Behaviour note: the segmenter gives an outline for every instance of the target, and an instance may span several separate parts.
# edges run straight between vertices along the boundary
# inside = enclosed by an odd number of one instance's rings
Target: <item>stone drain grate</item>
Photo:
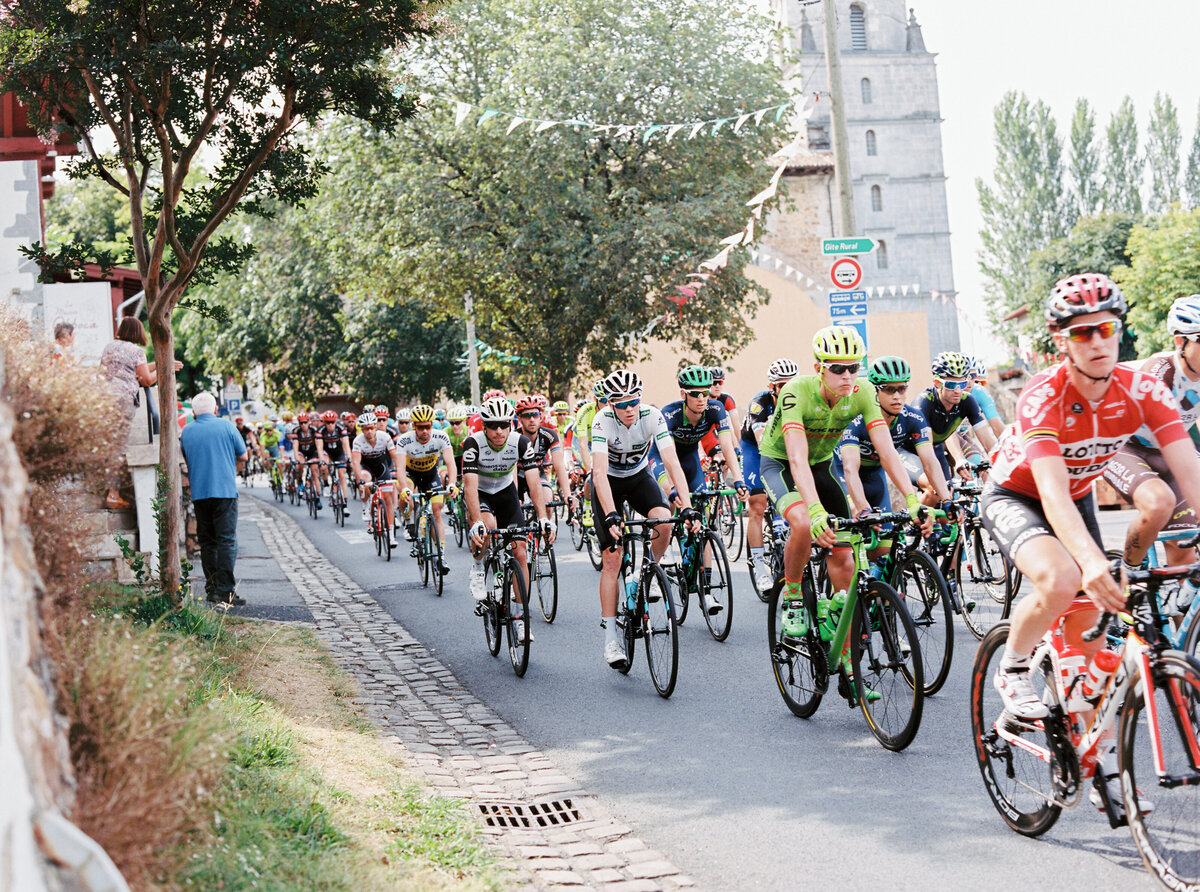
[[[493,801],[476,803],[487,826],[492,827],[520,829],[534,829],[560,826],[577,822],[583,820],[582,814],[570,798],[540,802],[526,803],[511,801]]]

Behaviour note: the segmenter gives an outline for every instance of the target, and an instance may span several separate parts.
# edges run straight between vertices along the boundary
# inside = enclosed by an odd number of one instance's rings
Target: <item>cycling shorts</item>
[[[902,463],[912,485],[917,486],[919,478],[924,474],[924,468],[920,456],[905,449],[900,449],[898,452]],[[933,482],[929,481],[931,487]]]
[[[767,494],[779,516],[786,518],[788,509],[793,505],[804,501],[796,489],[791,470],[788,464],[765,454],[760,461],[760,474]],[[809,466],[820,502],[831,517],[849,517],[849,506],[845,493],[833,472],[832,459]]]
[[[427,494],[434,489],[441,489],[441,480],[436,468],[426,471],[410,470],[407,475],[415,490],[423,494]],[[444,499],[444,495],[440,493],[431,498],[431,503],[440,504]]]
[[[742,463],[744,479],[750,495],[758,495],[766,493],[762,481],[760,471],[760,452],[757,444],[752,444],[745,440],[741,440]]]
[[[280,448],[277,444],[276,446],[267,448],[267,455],[273,459],[278,459],[280,456]]]
[[[515,484],[511,484],[496,493],[488,493],[481,490],[478,491],[481,512],[491,513],[495,517],[498,528],[523,525],[523,516]]]
[[[394,477],[393,469],[390,461],[386,458],[380,459],[373,459],[367,456],[363,456],[361,460],[361,466],[363,470],[367,471],[375,482],[379,483],[392,480]]]
[[[1197,527],[1197,516],[1184,498],[1176,480],[1170,472],[1160,451],[1145,446],[1131,439],[1113,457],[1104,470],[1103,477],[1126,501],[1132,504],[1135,491],[1148,480],[1159,479],[1168,485],[1176,500],[1172,515],[1164,530],[1189,530]]]
[[[651,509],[668,507],[661,489],[648,467],[629,477],[608,477],[616,512],[621,512],[623,504],[627,504],[638,514],[644,517],[649,517]],[[602,550],[611,548],[616,545],[604,523],[605,512],[600,503],[594,485],[591,500],[598,542]]]
[[[519,474],[517,478],[517,490],[518,498],[523,502],[529,494],[528,486],[523,474]],[[547,501],[551,501],[554,493],[554,491],[547,474],[543,471],[540,476],[540,481],[542,486],[549,491],[547,494]]]
[[[1028,542],[1036,538],[1055,535],[1044,513],[1040,500],[1015,492],[997,484],[988,484],[980,499],[980,508],[984,526],[1000,549],[1010,561],[1014,561],[1019,550]],[[1089,492],[1082,498],[1074,502],[1093,540],[1103,552],[1104,547],[1096,515],[1093,495]]]

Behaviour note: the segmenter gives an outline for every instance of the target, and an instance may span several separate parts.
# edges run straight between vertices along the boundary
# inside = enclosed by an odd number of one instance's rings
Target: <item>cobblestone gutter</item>
[[[696,884],[658,852],[646,847],[627,826],[613,819],[600,804],[466,688],[362,588],[325,558],[286,514],[253,498],[241,499],[241,512],[259,525],[265,542],[313,615],[319,632],[344,668],[358,678],[370,716],[434,790],[445,796],[462,799],[477,816],[491,843],[518,864],[517,883],[541,889],[591,888],[614,892],[667,892]]]

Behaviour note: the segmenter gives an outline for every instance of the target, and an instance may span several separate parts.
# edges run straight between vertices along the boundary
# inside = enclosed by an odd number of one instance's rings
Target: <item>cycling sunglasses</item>
[[[540,417],[542,413],[536,410],[519,413],[518,417],[523,419],[527,419],[536,418]]]
[[[943,381],[942,383],[944,388],[948,390],[957,390],[969,387],[973,382],[969,380],[964,380],[962,381]]]
[[[1120,320],[1114,319],[1095,324],[1081,324],[1060,329],[1060,333],[1065,334],[1072,342],[1083,343],[1090,342],[1097,333],[1102,339],[1106,340],[1112,337],[1120,331],[1122,326]]]
[[[640,403],[640,397],[634,397],[632,398],[617,402],[612,402],[613,407],[617,409],[629,409],[637,407]]]
[[[431,430],[433,425],[428,423],[424,423],[422,424],[415,424],[413,429],[420,431]]]
[[[824,363],[825,368],[837,377],[847,373],[857,374],[861,366],[860,362],[852,363]]]
[[[895,395],[906,393],[909,388],[909,384],[898,384],[894,385],[880,385],[877,389],[885,393]]]
[[[484,421],[484,427],[489,430],[499,430],[511,428],[511,421]]]
[[[706,398],[710,395],[708,390],[687,390],[685,392],[686,396],[694,398]]]

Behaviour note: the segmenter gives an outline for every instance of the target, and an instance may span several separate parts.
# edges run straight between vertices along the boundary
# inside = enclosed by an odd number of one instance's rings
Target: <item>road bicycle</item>
[[[348,508],[346,494],[341,483],[340,474],[346,467],[346,462],[334,462],[330,467],[330,485],[329,504],[335,524],[344,527],[347,518]]]
[[[485,599],[475,603],[475,613],[483,619],[485,638],[489,651],[493,657],[498,655],[503,638],[507,640],[512,668],[517,677],[523,677],[528,667],[530,642],[527,588],[521,565],[513,551],[513,545],[537,530],[537,524],[488,530],[489,541],[483,556]]]
[[[712,458],[706,476],[706,488],[719,494],[714,511],[716,523],[714,527],[722,537],[731,561],[736,562],[741,555],[745,537],[745,523],[744,506],[734,489],[725,486],[726,466],[722,457],[718,455]]]
[[[570,513],[567,521],[571,531],[572,543],[577,551],[586,550],[593,568],[598,571],[602,569],[602,558],[601,551],[593,523],[584,523],[584,507],[590,507],[590,500],[584,495],[585,479],[581,476],[577,482],[573,482],[572,493],[575,497],[575,507]]]
[[[444,506],[443,513],[447,523],[454,534],[457,547],[463,547],[467,537],[468,523],[466,518],[465,499],[464,493],[460,490],[456,497],[447,501]]]
[[[548,623],[552,623],[556,617],[558,604],[558,581],[557,564],[553,544],[545,537],[536,521],[536,510],[532,504],[527,503],[523,506],[527,525],[534,527],[537,531],[528,536],[526,553],[529,584],[529,589],[537,594],[539,607],[544,620]],[[546,506],[547,512],[555,512],[566,507],[565,503],[561,499],[548,502]]]
[[[366,490],[369,495],[368,508],[368,531],[374,540],[377,554],[384,557],[386,561],[390,562],[392,551],[391,541],[390,537],[392,532],[388,523],[386,504],[383,497],[383,492],[394,490],[394,481],[386,480],[378,483],[372,482],[361,484]]]
[[[316,519],[320,510],[323,491],[323,486],[320,475],[317,458],[305,462],[298,487],[300,496],[305,503],[311,518]]]
[[[780,591],[784,583],[784,550],[790,534],[790,526],[775,510],[769,499],[763,518],[763,549],[761,562],[755,560],[752,554],[747,551],[747,563],[754,589],[760,600],[767,604],[773,595]],[[765,590],[758,584],[759,574],[766,574],[771,583]]]
[[[694,508],[701,513],[703,528],[699,534],[690,534],[681,526],[676,526],[671,532],[680,556],[678,563],[663,567],[675,581],[678,590],[677,609],[677,624],[682,625],[686,620],[692,593],[696,594],[704,618],[711,635],[717,642],[726,640],[731,630],[733,606],[733,590],[732,573],[723,538],[716,529],[720,519],[721,492],[700,491],[691,494],[691,501]]]
[[[618,580],[618,599],[616,623],[625,658],[622,674],[631,670],[637,639],[643,640],[651,679],[658,694],[665,699],[670,697],[676,685],[678,668],[678,637],[675,607],[667,575],[655,559],[650,545],[656,527],[683,524],[678,517],[663,518],[626,519],[623,523],[622,546],[626,540],[640,541],[641,563],[635,569],[634,548],[623,548]]]
[[[267,468],[268,479],[274,500],[279,501],[281,504],[286,498],[284,478],[280,468],[280,459],[276,458],[269,458]]]
[[[1164,631],[1156,591],[1169,581],[1200,576],[1200,563],[1128,572],[1128,612],[1133,623],[1119,655],[1108,649],[1095,658],[1091,672],[1082,671],[1082,656],[1062,643],[1062,624],[1068,614],[1097,609],[1089,600],[1079,598],[1034,651],[1030,673],[1049,711],[1045,719],[1021,720],[1006,711],[992,680],[1007,641],[1009,622],[998,623],[984,638],[976,655],[971,678],[971,712],[973,745],[986,790],[1002,819],[1015,831],[1034,838],[1051,829],[1063,810],[1080,803],[1089,779],[1097,791],[1112,828],[1128,824],[1145,867],[1170,889],[1200,889],[1200,663],[1172,647]],[[1102,746],[1106,747],[1115,728],[1124,817],[1112,806],[1106,781],[1096,769]],[[1112,617],[1107,612],[1083,638],[1090,641],[1102,636]],[[1101,657],[1105,652],[1112,674],[1104,678]]]
[[[289,460],[285,463],[284,471],[285,489],[291,505],[296,505],[300,499],[299,492],[300,480],[299,467],[296,463]]]
[[[922,715],[924,696],[923,662],[917,631],[895,588],[872,575],[867,549],[871,527],[889,523],[908,523],[908,513],[872,513],[856,519],[831,518],[831,525],[850,543],[856,567],[841,612],[831,605],[826,623],[819,624],[818,596],[827,594],[828,584],[817,579],[824,566],[825,550],[814,546],[814,559],[806,566],[802,581],[803,603],[807,618],[807,632],[795,638],[783,632],[784,590],[773,593],[768,612],[768,634],[772,667],[779,691],[791,712],[804,719],[813,716],[828,688],[830,676],[836,676],[838,691],[853,706],[859,706],[874,736],[888,750],[899,751],[908,746],[916,736]],[[843,659],[848,646],[849,664]]]
[[[444,584],[443,575],[444,557],[442,544],[433,510],[433,499],[445,493],[441,488],[433,488],[425,492],[418,491],[413,495],[414,503],[411,515],[415,533],[410,555],[416,558],[422,586],[428,586],[432,578],[435,593],[439,598],[443,593]]]

